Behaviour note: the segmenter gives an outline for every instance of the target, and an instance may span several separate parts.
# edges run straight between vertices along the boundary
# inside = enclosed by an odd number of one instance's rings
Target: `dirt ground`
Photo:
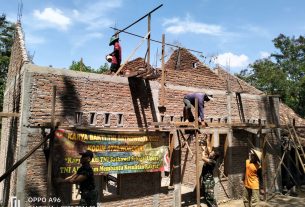
[[[282,195],[278,195],[276,196],[266,203],[267,202],[261,202],[255,207],[304,207],[305,205],[305,198],[301,198],[288,196]],[[225,203],[222,203],[217,206],[221,207],[242,207],[244,206],[242,200],[232,200]],[[202,202],[201,207],[207,207],[207,206],[204,202],[203,204]],[[195,207],[198,205],[194,204],[191,204],[190,207]]]
[[[300,190],[297,193],[297,197],[286,195],[280,195],[282,194],[275,195],[269,198],[267,202],[261,202],[255,207],[304,207],[305,205],[305,186],[302,186]],[[244,207],[243,202],[240,198],[240,200],[231,200],[224,203],[220,203],[218,207]],[[185,203],[181,205],[183,206],[197,207],[196,203]],[[201,205],[202,207],[206,207],[207,205],[205,204],[203,199],[201,199]]]

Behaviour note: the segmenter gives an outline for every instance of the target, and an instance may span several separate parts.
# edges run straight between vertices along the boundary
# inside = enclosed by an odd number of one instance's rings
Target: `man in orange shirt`
[[[249,155],[249,159],[246,160],[246,168],[245,172],[244,179],[243,178],[245,189],[244,188],[243,198],[244,206],[247,207],[252,207],[256,206],[259,201],[259,181],[261,178],[261,157],[262,153],[261,152],[257,150],[251,149]]]

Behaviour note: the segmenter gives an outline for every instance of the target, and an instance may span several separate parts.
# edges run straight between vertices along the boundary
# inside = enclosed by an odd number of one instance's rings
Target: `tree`
[[[6,20],[6,17],[3,13],[0,17],[0,109],[2,112],[3,108],[3,95],[5,88],[6,79],[8,70],[10,57],[11,53],[11,48],[13,44],[13,37],[15,29],[15,28],[14,24]]]
[[[105,62],[103,66],[102,64],[96,72],[100,74],[107,73],[109,72],[109,68],[110,69],[108,64],[106,63]]]
[[[240,72],[239,77],[250,83],[259,89],[269,94],[276,94],[280,95],[284,103],[291,107],[295,112],[304,117],[305,115],[305,76],[304,78],[305,70],[305,37],[301,36],[297,38],[293,37],[288,37],[282,34],[273,40],[274,45],[278,52],[273,54],[267,59],[256,60],[250,67],[251,70],[245,70]]]
[[[109,71],[109,67],[107,63],[103,64],[105,65],[100,66],[97,70],[89,66],[87,66],[84,64],[82,59],[79,61],[72,61],[72,65],[69,68],[70,70],[86,72],[95,73],[105,73]]]
[[[95,70],[93,69],[89,66],[87,66],[84,64],[82,59],[79,61],[72,61],[72,65],[68,68],[71,70],[77,71],[88,72],[92,72]]]

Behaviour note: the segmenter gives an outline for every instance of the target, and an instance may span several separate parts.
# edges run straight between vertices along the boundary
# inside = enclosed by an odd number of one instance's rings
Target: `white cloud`
[[[229,66],[235,68],[239,68],[246,67],[249,63],[249,59],[246,55],[242,54],[243,55],[237,55],[230,52],[226,53],[225,53],[218,55],[215,61],[216,64],[219,64],[225,66]]]
[[[188,16],[186,18],[182,19],[176,17],[169,19],[165,19],[162,25],[166,27],[166,32],[175,34],[188,33],[202,34],[206,34],[214,36],[218,36],[224,34],[223,28],[219,25],[212,24],[208,24],[194,21]]]
[[[92,33],[90,33],[80,36],[76,37],[76,41],[75,39],[74,44],[72,48],[72,52],[73,52],[84,45],[88,42],[92,40],[93,39],[99,39],[103,37],[103,34],[96,32]]]
[[[50,8],[46,8],[42,11],[36,10],[35,9],[33,13],[34,17],[35,17],[43,23],[44,23],[44,26],[42,27],[58,27],[63,30],[66,30],[71,23],[71,19],[63,14],[63,13],[60,9],[54,8],[56,9]]]
[[[268,38],[272,36],[268,30],[264,28],[258,26],[252,25],[245,25],[247,26],[243,26],[242,28],[252,33],[254,33],[254,34],[259,36]]]
[[[45,38],[38,36],[31,35],[31,33],[29,33],[25,35],[25,40],[26,44],[32,45],[34,44],[38,45],[36,44],[41,44],[45,43]]]
[[[270,53],[265,51],[261,51],[260,53],[260,57],[263,58],[268,58],[270,55]]]
[[[115,19],[111,17],[107,17],[113,10],[122,6],[122,0],[113,0],[111,1],[97,1],[93,3],[90,2],[90,3],[85,6],[84,5],[82,9],[77,10],[73,10],[73,17],[74,21],[80,22],[88,26],[85,28],[88,30],[92,30],[104,28],[108,27],[113,24]]]

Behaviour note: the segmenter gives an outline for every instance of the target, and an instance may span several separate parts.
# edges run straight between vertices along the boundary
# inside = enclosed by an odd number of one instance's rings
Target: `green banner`
[[[142,133],[118,132],[104,133],[84,132],[78,132],[60,129],[55,132],[55,139],[53,161],[54,170],[59,174],[70,174],[75,173],[80,166],[79,162],[80,158],[79,153],[88,150],[94,151],[94,157],[90,164],[96,174],[102,174],[113,173],[117,174],[141,172],[168,171],[169,162],[168,155],[168,134],[164,132],[150,132]]]

